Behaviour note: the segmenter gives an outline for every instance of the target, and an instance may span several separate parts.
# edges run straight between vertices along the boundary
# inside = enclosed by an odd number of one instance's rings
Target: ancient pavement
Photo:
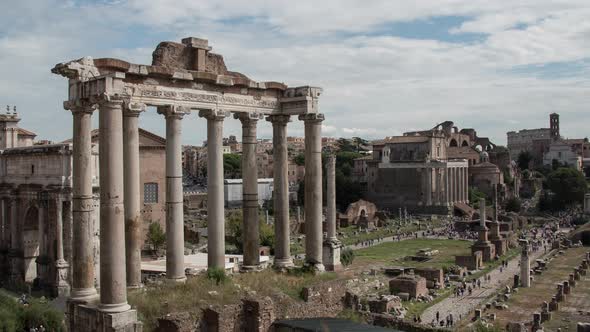
[[[491,282],[482,282],[481,289],[475,289],[471,295],[467,295],[460,297],[456,297],[452,295],[438,303],[425,310],[421,316],[422,324],[430,324],[435,318],[436,312],[439,311],[439,320],[443,320],[450,314],[452,314],[456,323],[461,319],[466,317],[484,301],[502,287],[506,285],[512,285],[513,281],[513,276],[520,273],[520,268],[518,264],[520,260],[520,254],[508,262],[508,267],[504,269],[500,273],[500,266],[490,272]],[[545,253],[542,249],[531,254],[531,262],[533,262]]]

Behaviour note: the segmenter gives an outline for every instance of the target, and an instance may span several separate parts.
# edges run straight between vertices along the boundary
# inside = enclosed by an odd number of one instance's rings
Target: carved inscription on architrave
[[[188,92],[162,91],[153,90],[141,90],[141,96],[143,97],[166,98],[198,102],[217,103],[228,105],[248,106],[266,108],[277,108],[277,102],[272,100],[258,100],[246,98],[239,98],[241,97],[219,95],[203,94]]]

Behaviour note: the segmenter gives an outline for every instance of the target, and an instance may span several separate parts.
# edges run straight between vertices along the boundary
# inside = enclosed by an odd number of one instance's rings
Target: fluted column
[[[94,227],[92,217],[94,209],[92,182],[92,153],[91,132],[92,128],[91,115],[98,105],[92,104],[80,105],[70,108],[73,114],[73,131],[72,190],[72,212],[73,220],[72,243],[72,281],[71,298],[75,300],[88,301],[96,298],[98,294],[95,287]]]
[[[446,206],[449,206],[450,204],[450,193],[449,174],[449,169],[450,168],[446,167],[443,169],[444,185],[444,201]]]
[[[166,235],[166,279],[182,282],[186,281],[184,262],[184,229],[183,198],[182,175],[182,146],[181,139],[182,125],[181,121],[185,114],[189,113],[191,109],[175,105],[158,107],[158,113],[164,115],[166,120]]]
[[[459,200],[460,202],[464,202],[465,197],[464,196],[464,176],[463,167],[459,167],[461,168],[458,168],[459,172],[459,187],[458,185],[459,191]]]
[[[254,270],[259,268],[260,264],[259,239],[258,190],[258,178],[256,158],[257,132],[257,124],[262,115],[258,113],[236,113],[235,117],[241,121],[242,127],[242,167],[243,199],[242,203],[243,223],[243,247],[243,263],[242,268],[245,270]]]
[[[322,240],[323,236],[322,225],[322,166],[321,123],[324,119],[324,115],[320,113],[310,113],[308,114],[300,115],[299,119],[304,121],[305,131],[305,213],[306,219],[305,223],[306,239],[306,263],[312,266],[318,271],[324,271],[324,267],[322,261]]]
[[[63,224],[64,217],[63,208],[63,201],[59,194],[54,200],[56,214],[55,217],[56,222],[55,226],[56,242],[56,262],[55,260],[56,273],[55,288],[57,296],[68,296],[70,291],[70,286],[67,280],[67,273],[69,265],[64,258],[64,252],[63,237],[64,239]]]
[[[107,312],[122,312],[131,308],[127,303],[126,279],[125,228],[124,201],[123,166],[123,126],[122,101],[112,100],[101,102],[99,113],[99,148],[100,190],[100,310]]]
[[[141,251],[142,223],[140,213],[140,180],[139,147],[138,116],[145,110],[145,104],[133,103],[126,103],[123,115],[123,131],[124,179],[124,195],[125,217],[125,241],[127,286],[131,288],[136,288],[141,286]]]
[[[208,200],[207,204],[208,218],[208,268],[219,268],[223,269],[225,265],[225,221],[224,211],[223,164],[222,141],[223,133],[223,120],[229,115],[228,112],[217,110],[201,110],[198,115],[207,119],[207,149],[208,153],[207,168],[207,178]]]
[[[266,118],[272,123],[273,129],[273,178],[274,188],[273,197],[274,201],[275,239],[275,251],[274,266],[278,268],[283,268],[293,266],[293,263],[290,252],[290,230],[289,207],[288,157],[287,140],[287,124],[290,120],[290,115],[272,115]]]

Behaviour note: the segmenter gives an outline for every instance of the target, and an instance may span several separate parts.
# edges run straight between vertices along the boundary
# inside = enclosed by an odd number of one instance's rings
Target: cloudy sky
[[[88,55],[95,57],[115,57],[138,63],[151,64],[151,53],[160,40],[178,41],[187,36],[208,38],[214,52],[222,54],[230,70],[242,72],[255,80],[276,80],[291,85],[315,85],[325,88],[319,106],[326,117],[324,132],[326,136],[359,136],[374,138],[399,134],[404,131],[429,128],[445,120],[453,120],[460,127],[474,127],[480,136],[488,136],[500,144],[505,144],[505,131],[548,126],[548,113],[561,113],[562,135],[569,137],[590,137],[590,0],[334,0],[310,1],[248,0],[130,0],[106,1],[8,0],[0,2],[0,105],[16,105],[22,117],[22,126],[39,134],[38,138],[61,140],[71,136],[71,115],[62,109],[62,101],[66,99],[66,80],[49,72],[54,64]],[[205,121],[192,114],[183,120],[183,139],[185,144],[200,144],[206,136]],[[141,127],[164,135],[164,120],[152,110],[140,118]],[[239,122],[228,118],[224,133],[240,135]],[[302,125],[296,122],[289,126],[289,135],[302,135]],[[272,133],[270,123],[260,123],[260,136],[267,137]]]

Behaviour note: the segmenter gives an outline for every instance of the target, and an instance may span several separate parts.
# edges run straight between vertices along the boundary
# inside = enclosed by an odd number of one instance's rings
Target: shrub
[[[63,314],[50,306],[46,303],[35,299],[31,299],[29,304],[25,306],[18,304],[17,301],[6,295],[0,294],[0,331],[27,331],[32,328],[37,328],[42,325],[48,331],[61,332],[65,330],[63,324],[64,319]]]
[[[354,260],[355,255],[353,250],[349,248],[345,248],[341,253],[340,260],[342,265],[344,266],[348,266],[352,264]]]
[[[227,278],[225,271],[223,268],[209,268],[207,271],[207,278],[215,281],[217,285],[219,285],[226,282]]]

